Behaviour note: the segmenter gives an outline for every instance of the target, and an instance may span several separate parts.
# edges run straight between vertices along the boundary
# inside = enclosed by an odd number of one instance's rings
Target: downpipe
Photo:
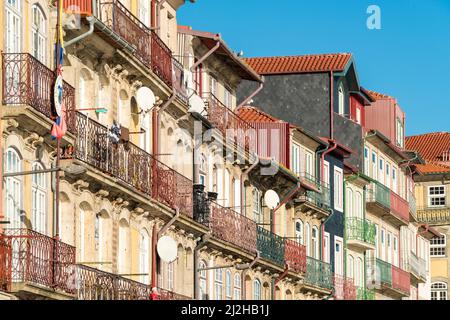
[[[90,16],[86,18],[89,23],[89,29],[88,31],[73,39],[65,43],[65,48],[66,48],[76,43],[93,34],[94,30],[95,22],[96,18],[92,16]]]

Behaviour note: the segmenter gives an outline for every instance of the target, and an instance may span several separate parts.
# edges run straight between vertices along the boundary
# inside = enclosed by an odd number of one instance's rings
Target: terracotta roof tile
[[[414,136],[406,137],[406,149],[418,151],[422,158],[427,162],[439,162],[444,161],[443,156],[446,151],[450,157],[450,132],[435,132],[437,133],[432,133]]]
[[[252,106],[243,106],[237,110],[237,113],[239,117],[248,122],[284,122],[262,111],[256,107]]]
[[[426,164],[417,164],[416,167],[418,171],[424,174],[439,173],[450,173],[450,167],[448,166],[443,165],[434,163],[428,163]]]
[[[392,99],[396,99],[388,95],[380,93],[370,90],[364,89],[370,96],[373,100],[381,100]]]
[[[262,75],[273,74],[281,74],[304,73],[337,71],[335,72],[343,71],[352,57],[351,53],[337,53],[335,54],[321,54],[313,55],[291,56],[269,57],[245,58],[244,61],[258,73]]]

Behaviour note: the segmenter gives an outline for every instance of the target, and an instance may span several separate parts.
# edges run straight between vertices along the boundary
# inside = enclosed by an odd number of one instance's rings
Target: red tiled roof
[[[251,106],[244,106],[240,108],[237,111],[238,116],[240,117],[247,122],[282,122],[282,121],[262,111],[255,107]]]
[[[338,72],[344,70],[352,56],[350,53],[338,53],[336,54],[320,54],[314,55],[292,56],[269,57],[245,58],[244,61],[249,65],[258,73],[262,75],[273,74],[286,74],[301,73],[324,72],[334,71]]]
[[[448,166],[443,165],[434,163],[428,163],[426,164],[417,164],[416,167],[418,171],[424,174],[439,173],[450,173],[450,167]]]
[[[364,89],[365,92],[374,100],[381,100],[392,99],[396,99],[388,95],[380,93],[370,90]]]
[[[436,162],[443,161],[442,157],[444,152],[450,152],[450,132],[437,132],[436,133],[432,133],[414,136],[406,137],[406,149],[411,150],[418,151],[422,158],[427,162]]]

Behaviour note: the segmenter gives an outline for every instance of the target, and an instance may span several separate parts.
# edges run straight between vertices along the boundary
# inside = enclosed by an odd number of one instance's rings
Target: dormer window
[[[345,110],[344,90],[342,83],[339,85],[338,92],[338,113],[343,116],[344,116]]]

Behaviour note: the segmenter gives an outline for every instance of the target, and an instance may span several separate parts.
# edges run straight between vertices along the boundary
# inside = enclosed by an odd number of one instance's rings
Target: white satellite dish
[[[206,109],[205,104],[202,98],[196,94],[193,94],[189,100],[190,108],[188,111],[189,112],[196,112],[202,114],[205,110]]]
[[[265,203],[269,208],[273,210],[274,209],[279,205],[280,201],[278,194],[273,190],[267,190],[264,195],[264,199]]]
[[[177,245],[175,241],[175,240],[168,236],[163,236],[158,240],[157,247],[157,251],[160,258],[165,262],[170,263],[176,260],[177,258]]]
[[[144,87],[139,88],[136,93],[136,100],[138,104],[139,107],[145,112],[150,110],[154,105],[156,101],[156,98],[153,92],[150,88],[144,86]]]

